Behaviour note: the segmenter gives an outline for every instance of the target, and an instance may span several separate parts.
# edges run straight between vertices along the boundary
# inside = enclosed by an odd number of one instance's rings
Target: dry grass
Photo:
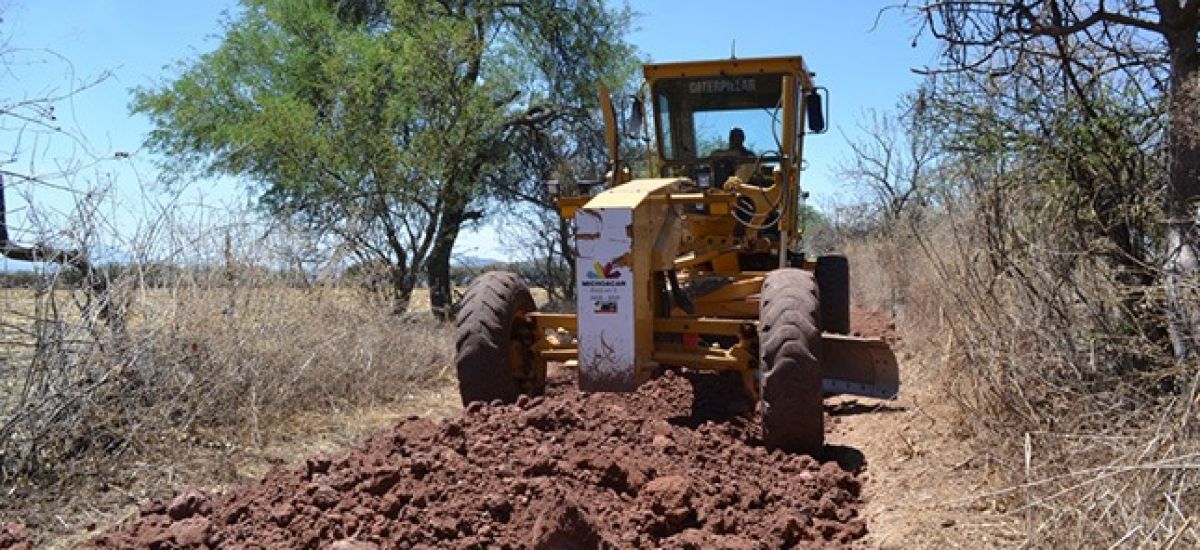
[[[1081,250],[1068,262],[1052,254],[1056,233],[1051,226],[1021,234],[1029,255],[1006,255],[1003,262],[992,262],[980,223],[966,202],[952,204],[919,227],[897,227],[885,238],[864,239],[848,244],[857,299],[871,306],[896,314],[913,362],[933,371],[933,386],[957,410],[949,437],[966,437],[974,455],[955,464],[955,470],[969,469],[989,484],[984,488],[962,487],[956,503],[975,509],[999,512],[1004,521],[993,522],[993,536],[1025,546],[1109,547],[1200,547],[1200,364],[1175,365],[1162,351],[1161,339],[1140,331],[1129,319],[1152,314],[1154,291],[1142,292],[1137,311],[1129,311],[1128,288],[1120,286],[1115,270]]]
[[[0,520],[22,520],[46,542],[69,544],[72,536],[117,519],[128,506],[149,497],[164,497],[188,484],[217,488],[254,479],[273,464],[292,462],[311,453],[348,446],[402,414],[444,414],[457,408],[449,371],[452,354],[451,329],[419,314],[397,317],[377,298],[354,289],[315,285],[301,288],[267,275],[183,275],[165,288],[147,288],[129,279],[117,282],[128,320],[123,330],[112,330],[72,305],[80,297],[70,292],[5,291],[0,298],[6,312],[0,322],[7,360],[0,366],[0,490]]]

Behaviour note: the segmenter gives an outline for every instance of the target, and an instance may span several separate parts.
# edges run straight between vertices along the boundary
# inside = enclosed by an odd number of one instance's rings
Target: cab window
[[[660,79],[653,84],[656,107],[657,125],[662,154],[666,161],[686,161],[708,157],[728,146],[728,136],[732,127],[741,128],[745,134],[745,147],[758,154],[778,151],[781,132],[781,113],[782,73],[753,75]]]

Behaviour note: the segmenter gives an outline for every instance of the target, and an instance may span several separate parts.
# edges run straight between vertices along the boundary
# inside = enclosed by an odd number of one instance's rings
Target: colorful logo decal
[[[606,301],[593,301],[593,312],[599,314],[614,314],[618,312],[618,302],[611,300]]]
[[[616,279],[620,277],[620,273],[616,269],[612,263],[610,262],[602,266],[599,262],[595,262],[592,269],[587,273],[587,277],[591,279]]]

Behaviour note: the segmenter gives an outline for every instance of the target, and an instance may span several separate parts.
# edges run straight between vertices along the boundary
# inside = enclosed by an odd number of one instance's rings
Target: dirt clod
[[[835,547],[849,544],[867,532],[858,514],[860,480],[831,461],[764,450],[755,414],[743,406],[728,406],[742,398],[737,377],[669,372],[630,394],[581,394],[566,376],[552,376],[547,396],[506,404],[473,405],[462,417],[440,423],[410,418],[344,456],[311,459],[293,468],[274,470],[258,483],[219,498],[187,490],[167,504],[153,503],[143,506],[137,518],[91,541],[93,547],[204,546],[327,547],[351,549],[381,547],[595,548],[636,547],[689,548],[771,548],[793,546]]]
[[[19,550],[29,550],[33,548],[31,534],[24,526],[19,523],[12,522],[0,526],[0,548]]]
[[[209,497],[201,491],[197,489],[187,489],[171,501],[166,510],[167,515],[173,520],[183,520],[198,514],[208,513],[209,507]]]
[[[169,532],[170,536],[178,546],[186,548],[194,548],[204,546],[207,535],[212,523],[207,518],[201,517],[191,517],[174,523],[170,525]]]
[[[353,539],[343,539],[333,543],[329,547],[330,550],[375,550],[379,548],[379,545],[371,542],[366,542]]]
[[[589,550],[601,547],[601,538],[594,525],[594,518],[570,498],[560,498],[554,500],[546,501],[534,508],[537,518],[534,522],[529,547],[539,550]]]

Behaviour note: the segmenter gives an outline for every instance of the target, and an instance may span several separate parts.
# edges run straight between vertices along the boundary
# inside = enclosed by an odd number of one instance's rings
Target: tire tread
[[[763,431],[763,440],[766,447],[791,452],[818,453],[823,446],[824,425],[820,366],[820,330],[818,289],[812,273],[797,268],[781,268],[768,274],[762,286],[760,316],[760,367],[762,371]]]
[[[482,274],[474,279],[466,292],[456,318],[456,356],[455,360],[461,398],[464,405],[477,401],[489,402],[495,400],[512,402],[516,400],[520,392],[512,371],[508,354],[505,350],[509,347],[513,320],[518,313],[535,311],[536,307],[528,288],[514,273],[493,271]]]

